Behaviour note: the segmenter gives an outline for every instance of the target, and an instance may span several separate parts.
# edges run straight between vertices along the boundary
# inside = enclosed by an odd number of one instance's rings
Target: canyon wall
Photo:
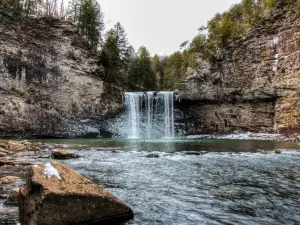
[[[98,62],[97,58],[87,46],[79,34],[76,26],[70,22],[36,17],[29,18],[21,23],[16,23],[10,18],[1,17],[0,28],[0,137],[63,137],[96,136],[101,135],[101,120],[107,116],[108,112],[112,113],[119,110],[122,106],[122,100],[120,92],[117,88],[107,86],[98,76],[102,69]]]
[[[178,104],[183,114],[192,125],[186,126],[188,134],[205,133],[226,133],[237,131],[270,132],[291,133],[300,131],[300,17],[296,12],[296,7],[289,8],[277,7],[249,32],[226,49],[224,53],[218,57],[215,63],[210,63],[199,59],[199,71],[190,71],[190,75],[181,85],[179,91],[180,102]]]

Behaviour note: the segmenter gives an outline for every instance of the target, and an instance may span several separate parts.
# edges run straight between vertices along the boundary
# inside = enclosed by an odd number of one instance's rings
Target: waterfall
[[[124,102],[126,113],[125,125],[123,133],[129,138],[173,138],[175,134],[174,133],[174,104],[173,100],[174,92],[124,92]]]

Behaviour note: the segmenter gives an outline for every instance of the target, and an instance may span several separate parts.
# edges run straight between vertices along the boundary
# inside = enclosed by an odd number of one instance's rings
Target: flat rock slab
[[[12,159],[0,159],[0,166],[26,166],[34,164],[31,162],[24,161],[20,161]]]
[[[88,179],[80,175],[70,168],[57,162],[53,162],[42,166],[31,166],[29,169],[27,183],[20,191],[19,198],[19,211],[20,221],[22,225],[48,225],[87,224],[101,224],[110,221],[124,221],[133,217],[133,212],[125,203],[117,198]]]
[[[52,157],[55,159],[67,159],[78,158],[79,156],[71,152],[65,150],[59,149],[55,150],[53,150],[52,153]]]

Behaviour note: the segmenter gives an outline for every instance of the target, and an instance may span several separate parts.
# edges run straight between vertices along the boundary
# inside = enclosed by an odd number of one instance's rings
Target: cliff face
[[[0,87],[0,137],[70,137],[92,135],[99,135],[101,119],[105,118],[108,112],[114,112],[121,107],[121,99],[119,91],[115,88],[108,88],[101,79],[96,79],[94,75],[102,69],[97,63],[97,57],[91,53],[78,33],[76,27],[67,21],[51,21],[44,18],[31,18],[21,24],[15,23],[7,18],[7,20],[1,17],[0,26],[0,74],[1,78]]]
[[[189,133],[217,132],[222,133],[237,131],[272,132],[292,132],[300,130],[300,19],[295,8],[291,9],[276,8],[258,25],[237,42],[233,44],[219,57],[217,62],[213,64],[198,59],[200,70],[196,71],[183,82],[179,91],[181,102],[180,107],[194,125],[193,129],[188,129]]]

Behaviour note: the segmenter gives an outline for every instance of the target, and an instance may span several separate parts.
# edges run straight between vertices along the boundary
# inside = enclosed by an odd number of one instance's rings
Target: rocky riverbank
[[[27,168],[32,165],[38,165],[43,163],[42,160],[47,159],[55,158],[62,159],[62,157],[56,157],[59,156],[64,155],[65,158],[78,157],[73,153],[65,150],[58,146],[51,145],[47,144],[43,144],[39,142],[17,141],[0,141],[0,168],[1,172],[0,179],[1,186],[0,191],[0,199],[6,199],[11,191],[15,188],[20,187],[20,185],[24,183],[25,179],[26,173]]]
[[[131,209],[122,202],[86,178],[82,177],[71,169],[57,162],[50,163],[58,170],[61,180],[53,179],[52,176],[53,170],[44,176],[42,171],[46,171],[48,165],[44,166],[45,160],[58,159],[62,160],[67,159],[78,158],[79,156],[63,145],[45,144],[39,142],[17,141],[0,141],[0,182],[1,186],[0,191],[0,221],[4,221],[9,224],[14,222],[18,216],[18,207],[20,192],[20,187],[26,184],[22,189],[22,202],[20,205],[22,224],[32,224],[33,221],[44,224],[52,224],[54,214],[62,213],[61,217],[54,217],[58,219],[56,224],[65,224],[85,222],[97,222],[109,219],[120,221],[127,218],[132,218],[133,214]],[[47,205],[46,209],[39,206],[32,208],[32,201],[36,201],[36,196],[40,196],[38,205]],[[56,195],[54,204],[47,202],[47,197]],[[81,203],[87,207],[78,208],[78,198],[80,198]],[[70,211],[64,210],[66,204],[70,205]],[[46,191],[41,191],[41,185]],[[52,174],[48,179],[47,176],[51,173]],[[31,193],[34,189],[37,193]],[[63,201],[66,203],[58,204]],[[100,208],[106,206],[106,209]],[[31,192],[27,192],[30,188]],[[27,215],[33,215],[28,217]]]

